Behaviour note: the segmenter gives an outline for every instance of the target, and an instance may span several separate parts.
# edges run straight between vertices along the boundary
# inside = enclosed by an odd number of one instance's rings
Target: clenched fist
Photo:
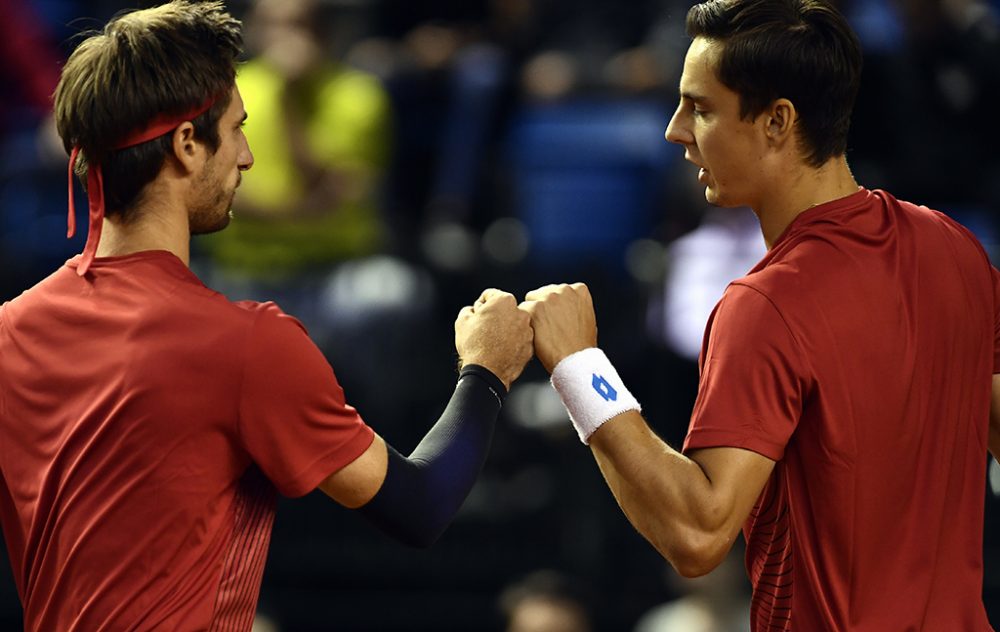
[[[549,373],[565,357],[580,350],[597,346],[596,318],[589,289],[582,283],[544,286],[528,293],[519,308],[531,316],[531,324],[534,331],[534,342],[535,354]]]
[[[509,388],[512,382],[517,378],[532,355],[533,335],[528,314],[520,309],[513,295],[496,289],[486,289],[474,305],[465,307],[460,311],[455,324],[455,341],[461,364],[477,364],[490,370]]]

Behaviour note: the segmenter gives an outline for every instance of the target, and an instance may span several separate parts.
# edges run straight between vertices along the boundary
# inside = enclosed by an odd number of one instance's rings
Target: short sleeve
[[[698,393],[684,447],[685,452],[698,448],[734,447],[752,450],[777,462],[783,457],[785,447],[797,426],[811,381],[799,348],[783,318],[768,298],[748,286],[733,284],[727,290],[709,322]]]
[[[994,301],[993,305],[994,315],[994,341],[993,364],[993,373],[1000,373],[1000,272],[996,268],[991,266],[991,270],[993,285],[993,293]]]
[[[240,398],[239,433],[246,449],[254,461],[284,496],[296,497],[312,491],[328,476],[356,459],[371,445],[375,434],[362,420],[354,408],[346,404],[344,394],[329,364],[298,321],[282,312],[274,304],[265,304],[257,314],[248,343]]]

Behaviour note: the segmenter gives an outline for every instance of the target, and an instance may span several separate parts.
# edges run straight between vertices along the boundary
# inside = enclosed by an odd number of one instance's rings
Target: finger
[[[550,284],[528,292],[525,297],[526,300],[533,301],[541,300],[550,294],[558,290],[560,286],[555,284]]]
[[[509,293],[504,291],[496,288],[486,288],[481,294],[477,302],[480,303],[485,303],[492,299],[508,295],[513,296]]]
[[[535,311],[539,304],[535,301],[531,300],[527,300],[522,302],[518,305],[518,309],[528,314],[529,317],[533,316]]]
[[[578,282],[571,285],[572,289],[579,295],[585,298],[588,303],[592,304],[592,296],[587,285],[581,282]]]

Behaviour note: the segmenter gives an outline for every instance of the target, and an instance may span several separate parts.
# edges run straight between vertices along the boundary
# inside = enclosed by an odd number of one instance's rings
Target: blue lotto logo
[[[617,392],[604,377],[593,373],[592,385],[594,389],[601,397],[607,401],[615,401],[617,398]]]

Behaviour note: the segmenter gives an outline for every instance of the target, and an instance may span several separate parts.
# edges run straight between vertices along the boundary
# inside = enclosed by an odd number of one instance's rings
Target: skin
[[[796,216],[806,209],[856,192],[858,187],[843,155],[832,158],[818,168],[807,164],[796,131],[798,114],[793,103],[787,99],[778,99],[754,119],[740,119],[739,95],[721,84],[715,72],[723,45],[713,40],[695,37],[686,56],[680,84],[680,102],[665,132],[666,139],[684,146],[686,159],[703,169],[698,180],[706,186],[705,197],[710,204],[726,207],[746,205],[752,208],[759,218],[764,238],[769,248]]]
[[[708,203],[726,207],[751,206],[758,217],[769,248],[797,215],[810,207],[855,193],[859,189],[843,156],[836,156],[817,168],[807,162],[795,129],[799,113],[789,99],[776,99],[758,117],[741,119],[738,95],[718,81],[716,70],[722,45],[716,41],[697,37],[688,49],[680,82],[680,102],[665,132],[666,140],[685,146],[685,158],[701,168],[699,175]],[[726,447],[694,450],[684,456],[667,445],[652,432],[640,414],[630,410],[605,423],[590,437],[590,447],[607,483],[631,523],[681,575],[691,577],[706,574],[723,561],[772,472],[775,462],[761,455],[744,449]],[[597,345],[597,330],[591,295],[584,284],[546,286],[528,293],[521,307],[531,315],[536,355],[549,372],[567,355]]]
[[[242,122],[247,117],[239,90],[233,87],[229,106],[220,118],[218,125],[220,140],[219,148],[212,154],[208,146],[196,139],[193,123],[184,121],[172,134],[172,150],[158,175],[141,193],[134,220],[124,223],[115,218],[105,217],[97,257],[121,256],[146,250],[168,250],[188,265],[190,258],[190,235],[218,231],[228,225],[233,200],[243,172],[253,167],[253,157],[242,130]]]
[[[133,220],[127,223],[105,217],[97,257],[121,256],[148,250],[167,250],[189,266],[191,235],[221,230],[229,224],[235,194],[243,173],[253,166],[253,157],[241,126],[247,115],[239,90],[234,85],[230,104],[219,120],[220,145],[214,153],[195,137],[193,123],[183,122],[172,134],[172,147],[159,174],[140,194]],[[483,292],[475,304],[462,309],[455,324],[456,346],[462,364],[478,364],[492,371],[509,387],[532,356],[533,342],[529,315],[519,308],[512,294],[490,289]],[[335,500],[348,507],[355,508],[367,503],[377,492],[385,479],[387,454],[385,441],[377,435],[372,445],[353,462],[328,477],[319,487]]]

